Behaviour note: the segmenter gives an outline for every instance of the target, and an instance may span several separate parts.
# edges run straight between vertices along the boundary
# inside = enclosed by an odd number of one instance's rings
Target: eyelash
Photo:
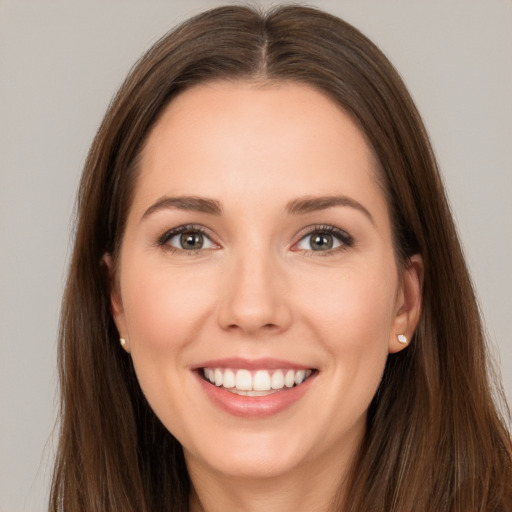
[[[342,251],[346,250],[354,245],[354,241],[353,237],[343,230],[331,225],[315,225],[305,228],[299,235],[299,240],[293,244],[292,250],[298,251],[301,249],[293,249],[308,237],[314,234],[327,234],[333,236],[341,245],[324,251],[317,251],[304,249],[303,251],[311,255],[327,256]],[[178,235],[189,232],[192,233],[199,233],[213,244],[219,245],[202,225],[188,224],[168,230],[157,239],[156,245],[172,253],[177,253],[191,255],[198,255],[207,249],[186,249],[174,247],[168,244],[169,240]]]
[[[333,236],[341,244],[337,247],[333,248],[324,251],[304,250],[308,255],[323,256],[328,256],[348,249],[349,248],[354,246],[354,238],[345,231],[331,225],[314,225],[306,228],[300,233],[298,242],[294,243],[293,247],[295,247],[308,237],[317,234],[327,234]]]
[[[167,243],[175,236],[188,232],[201,234],[205,238],[211,241],[212,244],[218,245],[213,239],[213,238],[203,226],[192,224],[188,224],[186,225],[182,225],[167,231],[158,238],[156,245],[163,248],[163,249],[172,253],[177,253],[191,255],[198,255],[207,249],[186,249],[174,247]]]

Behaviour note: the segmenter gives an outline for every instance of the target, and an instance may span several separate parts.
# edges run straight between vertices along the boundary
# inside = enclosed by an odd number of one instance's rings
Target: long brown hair
[[[190,484],[181,446],[157,419],[142,395],[129,357],[122,351],[110,312],[110,282],[101,264],[103,254],[112,253],[115,262],[137,174],[138,155],[149,131],[168,103],[181,91],[204,81],[223,79],[294,81],[317,87],[345,109],[359,125],[374,150],[392,216],[397,260],[404,265],[412,254],[421,253],[425,266],[422,316],[409,348],[389,356],[381,384],[369,410],[366,436],[357,456],[344,502],[337,506],[345,512],[435,512],[512,511],[512,453],[510,435],[496,405],[496,399],[478,307],[428,137],[417,111],[398,74],[377,47],[352,26],[335,17],[310,7],[284,6],[262,14],[252,8],[236,6],[215,9],[198,15],[164,37],[137,63],[112,102],[90,150],[79,189],[76,239],[62,310],[59,353],[61,402],[60,438],[50,503],[51,511],[151,512],[187,510]]]

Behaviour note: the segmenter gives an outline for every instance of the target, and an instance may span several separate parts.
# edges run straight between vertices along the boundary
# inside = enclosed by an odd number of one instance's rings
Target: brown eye
[[[198,232],[185,232],[180,235],[180,244],[182,249],[189,250],[195,250],[202,249],[204,242],[204,238],[202,234]]]

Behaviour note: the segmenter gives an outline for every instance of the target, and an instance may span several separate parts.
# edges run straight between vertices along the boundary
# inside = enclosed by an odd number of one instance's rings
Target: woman
[[[247,7],[224,7],[201,14],[159,41],[138,63],[115,98],[91,148],[80,187],[75,247],[63,309],[60,352],[62,403],[61,433],[50,510],[180,510],[503,511],[512,508],[512,453],[509,433],[494,403],[478,309],[429,142],[417,112],[398,75],[380,51],[354,28],[334,17],[310,8],[283,7],[262,15]]]

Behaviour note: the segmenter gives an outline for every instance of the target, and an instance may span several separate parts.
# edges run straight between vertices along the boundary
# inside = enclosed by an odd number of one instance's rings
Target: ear
[[[408,341],[412,338],[420,317],[421,311],[423,281],[424,269],[423,258],[418,254],[411,257],[402,272],[401,279],[401,286],[397,295],[396,312],[389,340],[389,352],[392,353],[398,352],[407,346],[407,342],[401,343],[398,339],[398,335],[404,335]]]
[[[120,339],[124,339],[126,343],[121,343],[124,349],[129,353],[129,343],[126,326],[125,319],[120,290],[119,283],[116,277],[116,269],[112,257],[110,253],[105,253],[101,260],[101,265],[105,268],[109,285],[110,293],[111,313],[115,324],[119,333]]]

